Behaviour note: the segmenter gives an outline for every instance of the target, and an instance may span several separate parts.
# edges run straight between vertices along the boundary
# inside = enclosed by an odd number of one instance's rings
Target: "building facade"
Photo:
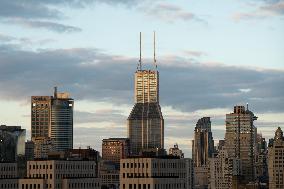
[[[211,122],[210,117],[204,117],[200,119],[199,119],[196,125],[194,132],[194,139],[192,142],[192,153],[194,168],[194,173],[195,188],[198,189],[207,189],[208,187],[208,159],[212,157],[212,155],[214,152],[214,141],[212,136],[211,127]]]
[[[255,164],[256,140],[257,132],[256,128],[253,122],[258,119],[254,114],[243,106],[234,106],[234,112],[226,115],[226,122],[225,145],[224,147],[228,152],[229,157],[234,159],[240,159],[242,163],[242,175],[244,179],[248,183],[255,180],[255,167],[254,162]]]
[[[18,189],[18,172],[17,163],[1,162],[0,163],[0,189]]]
[[[102,159],[106,161],[110,161],[115,163],[119,165],[120,163],[120,159],[125,158],[127,158],[130,154],[130,143],[128,138],[110,138],[108,139],[103,139],[102,142]]]
[[[34,138],[34,158],[37,159],[47,159],[48,157],[48,153],[55,151],[56,151],[54,143],[54,142],[55,141],[48,137],[38,137]]]
[[[230,158],[228,153],[227,150],[220,150],[218,154],[215,157],[209,158],[209,165],[208,169],[209,177],[209,188],[212,189],[231,189],[233,186],[233,177],[237,177],[242,174],[241,173],[242,169],[241,168],[241,163],[240,159],[232,158]]]
[[[170,157],[157,157],[153,158],[139,157],[123,159],[121,160],[120,183],[120,189],[167,189],[193,189],[193,181],[192,174],[193,176],[192,167],[192,161],[186,158],[182,159]]]
[[[58,93],[55,86],[54,96],[31,96],[31,136],[33,142],[37,138],[50,138],[54,141],[55,149],[58,151],[62,151],[73,148],[73,113],[74,99],[70,98],[68,93]]]
[[[275,133],[275,135],[272,146],[271,145],[268,149],[268,164],[269,182],[269,189],[283,189],[284,187],[284,141],[283,132],[282,130],[279,126]]]
[[[26,160],[33,160],[34,158],[34,143],[33,141],[29,141],[29,140],[25,142],[25,156]]]
[[[100,160],[100,169],[99,173],[101,181],[102,188],[105,189],[119,189],[120,182],[119,177],[120,171],[117,167],[116,163],[109,161],[102,160],[101,162]]]
[[[19,155],[20,156],[24,156],[25,154],[25,146],[26,130],[21,128],[20,126],[12,126],[0,125],[0,162],[12,162],[17,161]]]
[[[135,104],[127,120],[128,132],[128,137],[130,140],[131,154],[136,155],[140,154],[142,150],[157,149],[164,149],[164,121],[159,103],[159,72],[150,70],[137,70],[135,73]]]
[[[173,148],[169,148],[169,155],[171,156],[175,156],[180,158],[184,158],[184,152],[183,154],[182,150],[179,149],[178,144],[175,144]]]
[[[100,189],[100,180],[96,172],[97,161],[71,160],[36,160],[34,161],[27,161],[27,178],[19,180],[19,187],[22,189],[26,189],[26,186],[32,187],[40,185],[40,188],[56,189],[71,188],[91,188]]]

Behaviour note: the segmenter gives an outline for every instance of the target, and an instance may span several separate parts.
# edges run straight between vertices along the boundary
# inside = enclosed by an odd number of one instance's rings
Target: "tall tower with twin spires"
[[[130,140],[131,155],[138,155],[144,151],[156,151],[160,149],[164,149],[164,121],[159,103],[159,73],[157,70],[155,55],[155,32],[154,35],[154,64],[155,70],[142,70],[141,47],[141,32],[140,35],[140,57],[139,64],[135,73],[135,104],[127,120],[128,133],[128,137]]]

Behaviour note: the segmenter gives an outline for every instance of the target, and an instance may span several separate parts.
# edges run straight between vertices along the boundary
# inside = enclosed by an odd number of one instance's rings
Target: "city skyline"
[[[109,1],[105,3],[98,1],[86,1],[77,8],[75,1],[66,2],[62,1],[46,3],[40,0],[30,7],[22,5],[17,1],[13,3],[2,1],[0,7],[12,11],[0,12],[0,76],[1,98],[0,103],[4,108],[0,110],[1,124],[18,125],[27,130],[27,139],[30,139],[30,96],[51,94],[53,86],[57,86],[64,91],[69,91],[76,102],[74,110],[74,147],[85,147],[90,145],[100,150],[100,142],[103,138],[127,136],[126,119],[133,105],[133,74],[136,68],[139,50],[138,33],[142,30],[142,56],[147,69],[152,63],[152,31],[157,30],[157,59],[160,76],[160,101],[165,121],[165,149],[177,143],[187,157],[191,156],[191,141],[193,137],[195,122],[202,117],[209,116],[212,120],[212,131],[214,140],[225,139],[225,116],[234,105],[244,105],[248,102],[251,110],[260,118],[254,123],[266,139],[273,137],[275,128],[284,126],[283,95],[284,89],[283,44],[283,14],[281,10],[282,1],[250,1],[250,4],[240,1],[231,5],[222,1],[215,4],[221,7],[220,13],[210,8],[205,1],[188,4],[184,1],[171,2],[167,1],[158,1],[152,4],[146,1]],[[96,18],[108,12],[105,23]],[[114,24],[118,15],[124,20],[120,25]],[[13,11],[9,8],[22,7],[24,11]],[[93,17],[96,24],[92,25],[89,16]],[[244,34],[243,38],[237,37],[242,30]],[[207,9],[210,16],[204,14]],[[126,24],[133,24],[135,29]],[[251,23],[254,27],[247,28]],[[127,18],[131,14],[134,18]],[[244,7],[241,12],[239,7]]]

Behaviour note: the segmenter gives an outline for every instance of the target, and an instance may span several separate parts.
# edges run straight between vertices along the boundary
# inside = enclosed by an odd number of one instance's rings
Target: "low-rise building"
[[[182,150],[179,149],[178,144],[175,144],[173,148],[169,148],[169,155],[174,156],[181,157],[179,158],[184,158],[184,152],[183,154]]]
[[[117,168],[116,164],[110,161],[104,161],[104,160],[100,162],[100,170],[99,172],[101,180],[101,184],[103,188],[112,189],[119,189],[119,185],[120,183],[119,178],[120,170],[118,169]]]
[[[20,179],[20,187],[25,186],[39,186],[44,189],[44,186],[49,189],[86,188],[90,188],[99,189],[101,184],[100,185],[100,180],[96,172],[96,166],[97,162],[88,160],[37,160],[33,161],[27,161],[27,178],[23,179]],[[26,189],[25,187],[21,189]]]
[[[111,161],[119,165],[120,161],[120,159],[128,157],[130,152],[130,147],[129,145],[130,143],[128,138],[110,138],[108,139],[103,139],[102,142],[102,159],[106,161]]]
[[[192,160],[187,158],[181,159],[171,156],[165,156],[163,157],[136,157],[124,159],[123,158],[120,162],[121,171],[120,169],[120,189],[163,189],[167,188],[176,189],[192,189],[193,185]]]
[[[18,174],[17,163],[5,162],[0,162],[0,189],[18,189]]]

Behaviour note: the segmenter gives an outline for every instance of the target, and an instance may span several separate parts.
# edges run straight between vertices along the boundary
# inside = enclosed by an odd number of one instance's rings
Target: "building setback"
[[[133,155],[138,155],[141,151],[145,150],[158,149],[164,149],[164,121],[159,103],[159,72],[150,70],[137,70],[135,73],[135,104],[127,120],[128,132],[128,138],[130,139],[131,153]]]

